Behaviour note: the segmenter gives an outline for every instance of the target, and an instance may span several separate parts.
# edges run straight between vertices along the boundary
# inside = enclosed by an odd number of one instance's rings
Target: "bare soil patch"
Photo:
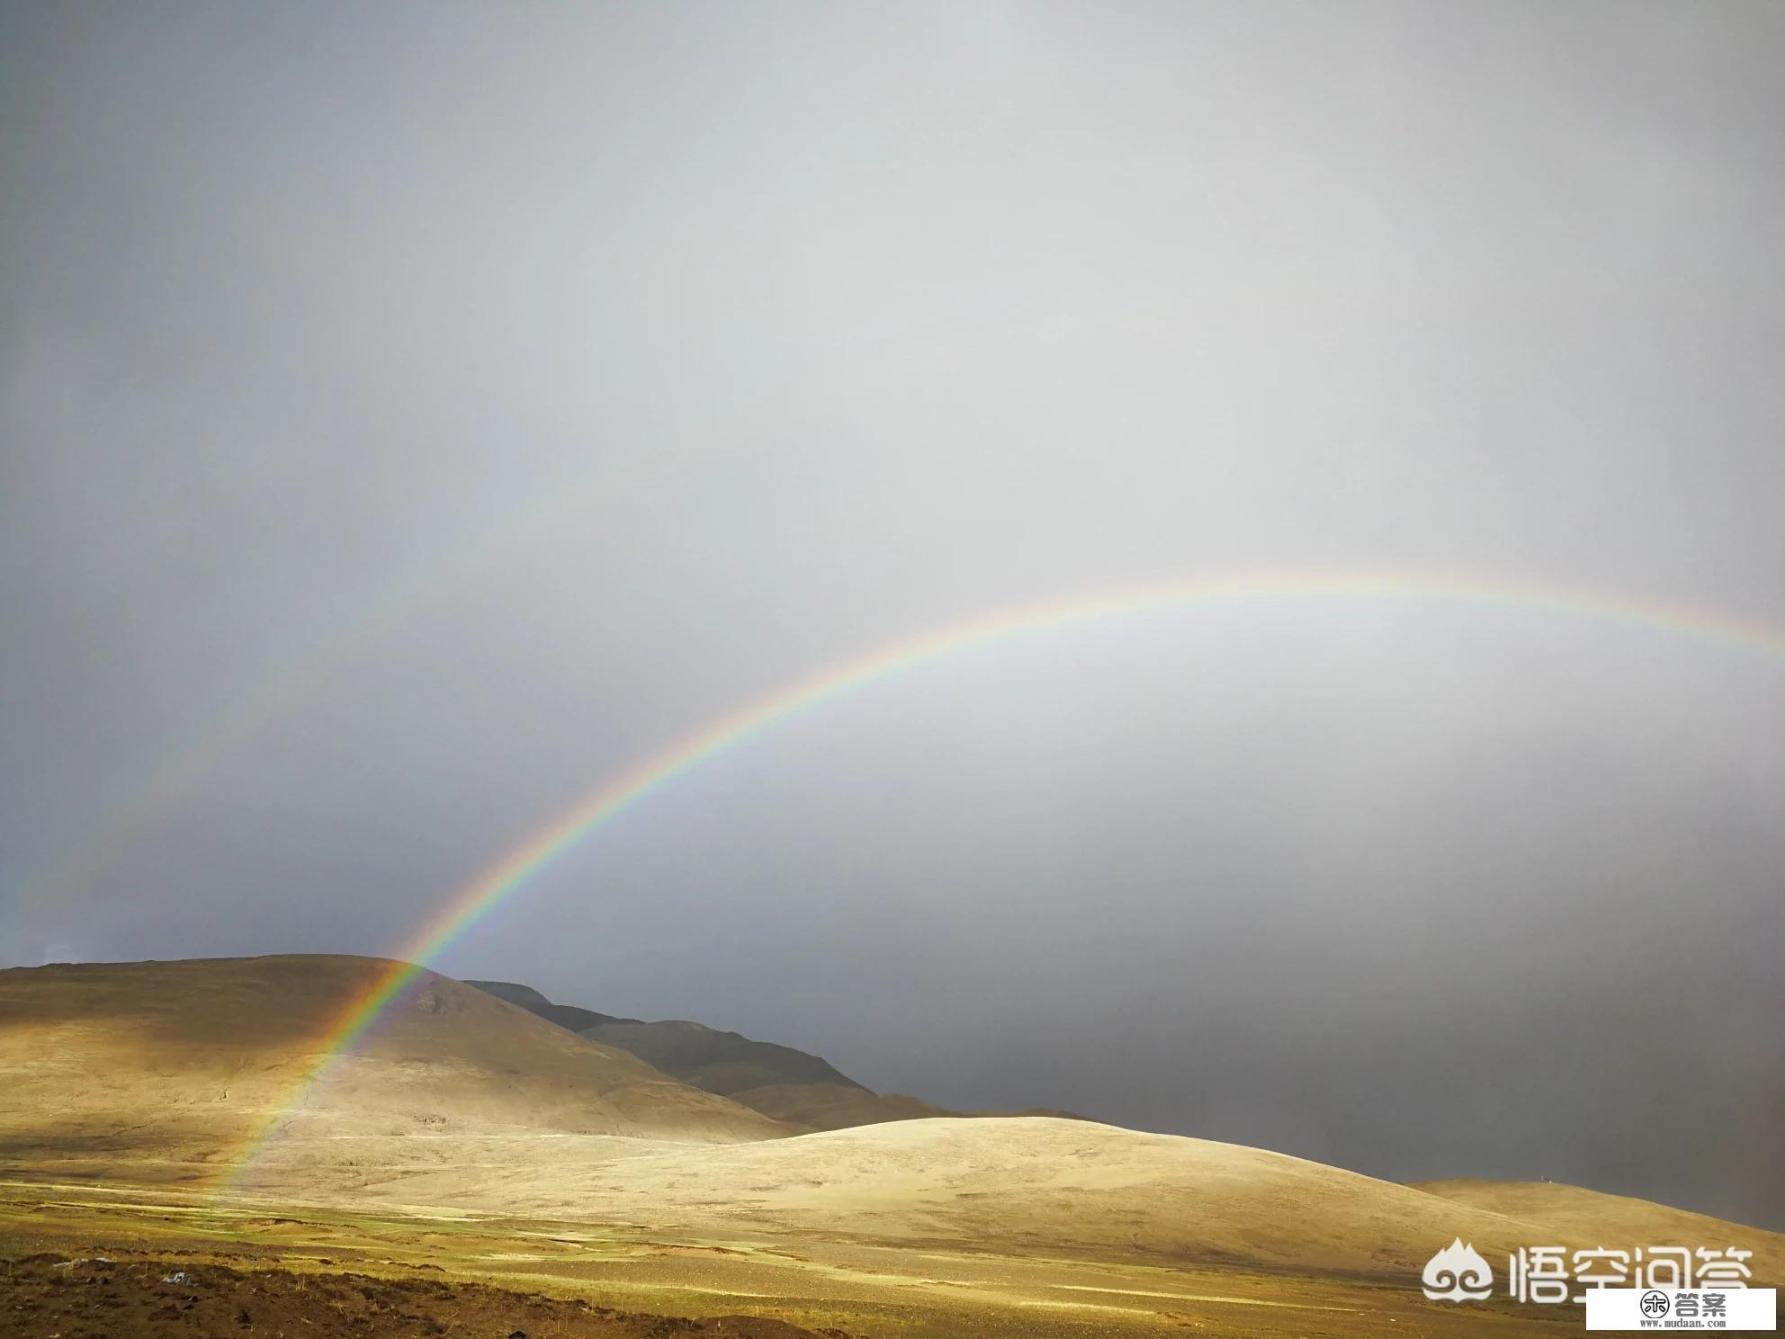
[[[685,1318],[624,1312],[573,1299],[421,1277],[385,1278],[353,1273],[302,1274],[280,1269],[241,1270],[144,1258],[68,1258],[44,1253],[0,1263],[4,1297],[0,1302],[0,1332],[17,1335],[85,1339],[257,1336],[266,1339],[350,1335],[370,1339],[456,1336],[475,1339],[661,1339],[704,1335],[715,1339],[851,1339],[843,1329],[811,1330],[772,1318],[736,1316]]]

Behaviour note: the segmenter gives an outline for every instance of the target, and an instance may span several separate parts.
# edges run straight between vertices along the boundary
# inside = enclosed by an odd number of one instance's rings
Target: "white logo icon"
[[[1486,1260],[1469,1245],[1456,1238],[1452,1243],[1435,1254],[1426,1264],[1422,1272],[1423,1292],[1428,1299],[1458,1302],[1486,1298],[1492,1291],[1493,1273]]]

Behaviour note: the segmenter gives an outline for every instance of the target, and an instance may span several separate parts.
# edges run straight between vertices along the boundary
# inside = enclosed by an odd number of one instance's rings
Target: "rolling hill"
[[[467,981],[471,984],[599,1043],[625,1050],[665,1073],[701,1089],[727,1097],[797,1131],[810,1132],[909,1119],[957,1114],[907,1096],[879,1094],[845,1075],[823,1058],[783,1045],[753,1039],[686,1020],[640,1021],[555,1003],[533,988],[509,982]]]
[[[1054,1117],[921,1118],[746,1144],[659,1146],[622,1158],[560,1160],[547,1165],[518,1161],[482,1171],[474,1187],[452,1168],[419,1169],[398,1187],[368,1187],[365,1194],[540,1218],[616,1224],[651,1222],[653,1229],[695,1238],[720,1230],[731,1244],[819,1241],[912,1253],[961,1247],[1011,1258],[1122,1261],[1158,1266],[1403,1276],[1416,1273],[1433,1253],[1459,1235],[1496,1264],[1524,1244],[1739,1246],[1753,1250],[1756,1282],[1785,1277],[1785,1236],[1561,1185],[1543,1203],[1481,1204],[1257,1148]]]
[[[586,1040],[459,982],[426,972],[350,1053],[328,1062],[310,1084],[335,1019],[393,966],[382,959],[288,955],[260,958],[58,966],[0,971],[0,1151],[9,1167],[58,1165],[73,1173],[182,1179],[227,1160],[276,1118],[282,1135],[347,1159],[348,1140],[491,1135],[518,1131],[640,1140],[748,1140],[783,1135],[786,1128],[741,1105],[665,1076],[629,1053]]]
[[[10,1203],[16,1240],[40,1242],[55,1213],[110,1247],[128,1211],[138,1233],[334,1260],[351,1251],[373,1265],[456,1263],[471,1278],[518,1276],[693,1307],[697,1298],[781,1299],[809,1317],[841,1304],[884,1318],[932,1317],[935,1333],[1092,1334],[1218,1312],[1226,1332],[1311,1334],[1310,1319],[1400,1311],[1403,1332],[1512,1333],[1505,1310],[1457,1311],[1424,1303],[1415,1276],[1433,1252],[1460,1236],[1498,1266],[1519,1245],[1741,1247],[1752,1251],[1755,1284],[1785,1278],[1785,1237],[1635,1200],[1560,1185],[1457,1181],[1411,1187],[1256,1148],[1059,1118],[923,1116],[807,1134],[534,1015],[524,1004],[427,973],[375,1027],[307,1084],[340,1012],[393,967],[382,960],[340,956],[40,967],[0,972],[0,1210]],[[716,1083],[751,1080],[785,1061],[779,1048],[709,1039],[705,1028],[640,1024],[665,1060]],[[745,1097],[773,1090],[796,1117],[804,1088],[822,1104],[890,1102],[846,1081],[740,1087]]]
[[[583,1036],[626,1050],[658,1068],[706,1090],[727,1095],[759,1087],[783,1083],[811,1083],[841,1086],[867,1093],[868,1089],[845,1076],[822,1058],[781,1045],[752,1040],[734,1032],[722,1032],[699,1023],[682,1020],[647,1022],[617,1020],[580,1029]]]
[[[490,981],[466,980],[466,984],[514,1004],[548,1021],[574,1032],[605,1024],[618,1023],[633,1023],[639,1020],[621,1018],[574,1006],[557,1004],[530,987],[513,983]]]
[[[1699,1245],[1717,1246],[1717,1234],[1731,1227],[1725,1220],[1638,1198],[1610,1194],[1560,1182],[1454,1179],[1414,1183],[1416,1188],[1462,1204],[1516,1218],[1538,1221],[1572,1232],[1601,1234],[1609,1241],[1632,1244],[1666,1244],[1656,1233],[1664,1233],[1671,1242],[1690,1240]]]

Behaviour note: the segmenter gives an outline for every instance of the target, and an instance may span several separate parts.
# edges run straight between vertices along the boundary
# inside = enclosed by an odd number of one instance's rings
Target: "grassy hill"
[[[878,1094],[840,1072],[825,1059],[784,1045],[761,1041],[687,1020],[644,1021],[610,1016],[553,1002],[533,988],[509,982],[467,981],[473,985],[602,1044],[625,1050],[656,1068],[698,1088],[727,1097],[797,1131],[819,1131],[907,1119],[956,1114],[911,1097]]]
[[[1607,1245],[1649,1245],[1651,1233],[1664,1232],[1671,1241],[1714,1247],[1724,1245],[1715,1235],[1730,1228],[1724,1220],[1642,1199],[1609,1194],[1563,1183],[1453,1179],[1415,1183],[1417,1188],[1456,1202],[1510,1216],[1545,1222],[1568,1231],[1604,1233]],[[1669,1244],[1654,1236],[1654,1244]]]
[[[1426,1303],[1416,1273],[1432,1252],[1459,1236],[1496,1264],[1522,1244],[1738,1246],[1752,1251],[1756,1285],[1785,1279],[1785,1237],[1641,1201],[1561,1185],[1452,1181],[1410,1187],[1260,1149],[1050,1117],[933,1117],[908,1108],[907,1119],[801,1135],[732,1099],[682,1083],[631,1054],[571,1033],[489,993],[428,973],[353,1050],[306,1083],[342,1010],[392,967],[375,958],[290,957],[38,968],[0,972],[0,1232],[16,1257],[47,1248],[111,1257],[118,1249],[215,1249],[223,1257],[450,1272],[457,1282],[505,1279],[696,1313],[718,1296],[810,1322],[842,1316],[871,1334],[1097,1336],[1213,1326],[1211,1332],[1265,1335],[1556,1335],[1579,1327],[1574,1311]],[[763,1084],[737,1092],[807,1125],[854,1094],[865,1110],[890,1101],[849,1082]],[[711,1083],[756,1077],[685,1024],[664,1060],[705,1070]],[[270,1122],[274,1135],[238,1175],[218,1177]]]
[[[383,959],[287,955],[261,958],[57,966],[0,971],[0,1157],[9,1167],[55,1165],[79,1174],[190,1177],[228,1159],[273,1118],[295,1105],[278,1128],[296,1138],[330,1140],[329,1150],[345,1158],[348,1139],[486,1134],[516,1130],[657,1140],[736,1140],[780,1136],[786,1129],[746,1107],[679,1082],[624,1051],[591,1042],[461,983],[428,972],[348,1054],[325,1064],[314,1084],[303,1081],[322,1058],[332,1022],[391,967]]]
[[[1039,1117],[916,1119],[746,1144],[659,1146],[630,1157],[513,1164],[481,1173],[474,1186],[450,1168],[418,1172],[393,1191],[411,1203],[456,1204],[489,1212],[620,1224],[650,1222],[655,1230],[695,1237],[721,1230],[730,1245],[825,1241],[914,1253],[960,1246],[1013,1258],[1122,1261],[1154,1265],[1404,1276],[1414,1274],[1436,1250],[1459,1235],[1496,1263],[1522,1245],[1739,1245],[1755,1251],[1755,1281],[1785,1276],[1785,1236],[1562,1186],[1543,1203],[1477,1203],[1265,1150],[1180,1136],[1141,1133],[1089,1122]]]
[[[655,1022],[615,1021],[579,1029],[585,1037],[624,1049],[658,1068],[706,1090],[727,1095],[775,1083],[822,1083],[867,1092],[866,1088],[843,1075],[824,1059],[783,1045],[758,1041],[682,1019]]]
[[[893,1094],[881,1095],[861,1087],[822,1083],[772,1083],[731,1092],[731,1098],[800,1132],[826,1131],[901,1120],[958,1115],[915,1098]]]
[[[639,1020],[621,1018],[574,1006],[555,1003],[533,988],[514,983],[468,980],[463,983],[522,1007],[541,1018],[574,1032],[605,1024],[618,1023],[633,1023]]]

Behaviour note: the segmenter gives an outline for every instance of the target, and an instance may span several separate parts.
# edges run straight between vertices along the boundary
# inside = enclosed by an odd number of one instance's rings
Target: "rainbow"
[[[1750,616],[1691,605],[1643,600],[1576,587],[1391,572],[1292,571],[1135,586],[1102,593],[1022,604],[905,638],[814,673],[715,720],[598,784],[475,874],[396,952],[396,960],[328,1024],[312,1049],[314,1057],[283,1104],[270,1114],[225,1169],[225,1185],[237,1178],[334,1058],[350,1050],[442,953],[467,935],[541,871],[618,817],[710,760],[748,743],[785,721],[872,683],[989,643],[1144,613],[1269,601],[1422,600],[1509,610],[1542,611],[1682,635],[1774,656],[1785,656],[1785,630]]]

